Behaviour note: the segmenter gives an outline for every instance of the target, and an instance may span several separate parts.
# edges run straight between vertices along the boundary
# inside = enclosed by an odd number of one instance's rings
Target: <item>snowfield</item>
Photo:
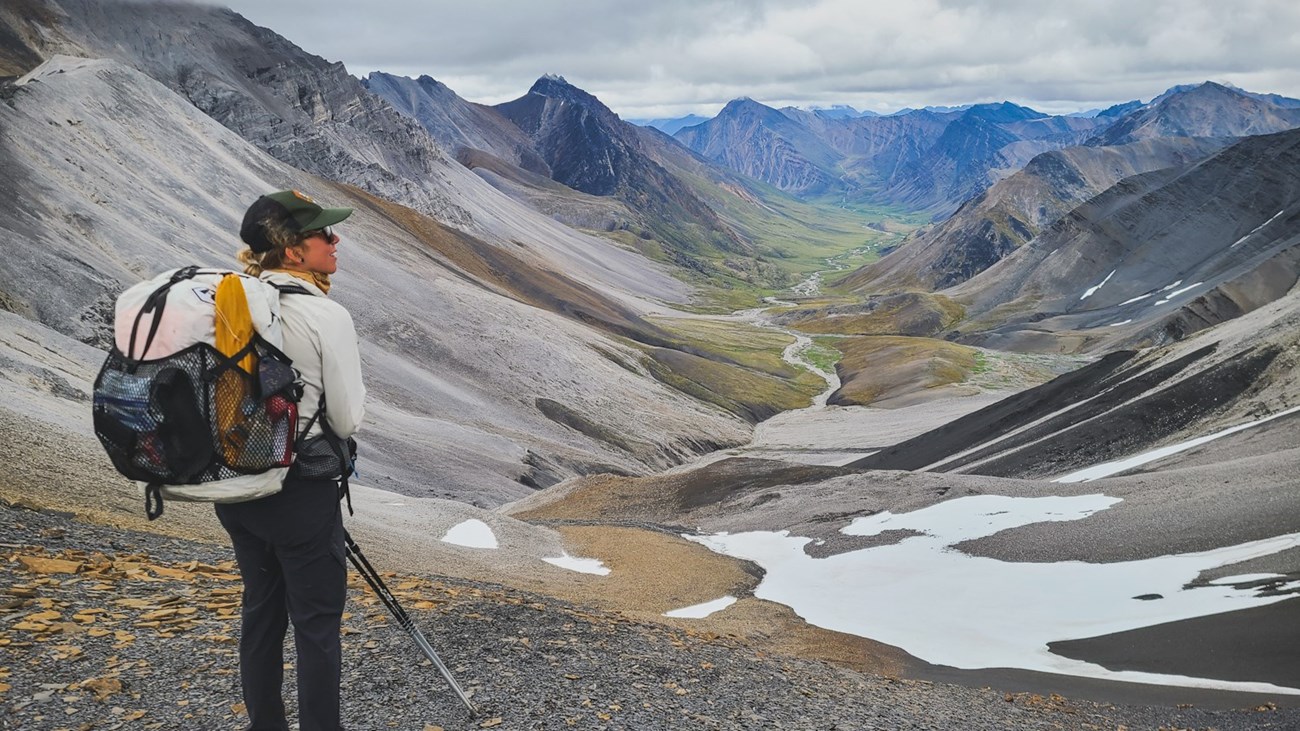
[[[1300,694],[1300,690],[1257,682],[1237,682],[1114,670],[1050,653],[1049,642],[1098,636],[1178,620],[1266,605],[1289,598],[1221,584],[1188,586],[1204,571],[1300,546],[1300,532],[1208,551],[1117,563],[1056,562],[1022,563],[966,555],[957,544],[1033,523],[1083,520],[1120,502],[1118,498],[1095,494],[1068,497],[1010,497],[987,495],[959,498],[901,515],[887,512],[855,520],[841,531],[847,535],[876,536],[899,530],[906,536],[894,544],[851,551],[824,558],[811,558],[803,549],[812,539],[789,535],[789,531],[685,536],[717,552],[758,563],[767,572],[754,596],[787,605],[808,622],[821,627],[874,639],[899,647],[929,663],[967,669],[1004,667],[1131,682],[1246,691]]]

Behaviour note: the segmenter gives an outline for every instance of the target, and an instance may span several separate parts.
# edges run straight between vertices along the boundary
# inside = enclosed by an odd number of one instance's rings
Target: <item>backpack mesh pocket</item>
[[[291,388],[264,395],[261,378],[238,367],[238,357],[228,359],[203,342],[165,358],[148,361],[133,361],[115,349],[108,356],[95,384],[93,410],[95,431],[117,470],[131,479],[164,484],[198,484],[291,465],[297,418],[296,398]],[[260,361],[284,358],[273,348],[256,338],[248,346]]]
[[[330,434],[323,433],[312,437],[299,440],[296,457],[290,475],[305,479],[339,480],[351,476],[354,470],[352,464],[356,456],[356,442],[351,438],[341,439]]]

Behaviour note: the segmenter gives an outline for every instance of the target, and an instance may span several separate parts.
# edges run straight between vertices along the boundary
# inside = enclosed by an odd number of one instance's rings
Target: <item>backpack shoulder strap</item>
[[[300,284],[282,284],[271,282],[266,282],[283,294],[291,294],[312,295],[314,294]]]
[[[168,292],[174,285],[194,277],[200,271],[198,266],[190,266],[176,270],[166,283],[159,287],[150,294],[137,314],[132,326],[126,354],[128,360],[143,361],[157,334],[166,304]],[[136,341],[143,316],[153,313],[149,329],[138,357],[134,355]]]

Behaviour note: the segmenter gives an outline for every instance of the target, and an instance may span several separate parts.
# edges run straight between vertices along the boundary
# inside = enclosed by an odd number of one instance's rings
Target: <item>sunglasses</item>
[[[320,229],[305,231],[304,236],[308,238],[319,235],[329,242],[333,242],[336,240],[336,236],[332,230],[332,227],[327,226]]]

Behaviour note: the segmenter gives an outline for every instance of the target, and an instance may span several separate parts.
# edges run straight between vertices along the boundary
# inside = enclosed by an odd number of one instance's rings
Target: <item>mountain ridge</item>
[[[748,429],[741,419],[688,398],[639,369],[644,355],[624,337],[670,346],[668,336],[623,303],[527,261],[526,251],[509,252],[400,205],[295,170],[268,156],[153,79],[117,61],[55,57],[27,76],[0,108],[6,134],[0,149],[7,170],[0,219],[11,254],[0,266],[0,290],[6,310],[20,314],[45,341],[72,338],[104,346],[116,292],[161,268],[194,264],[233,266],[236,230],[250,191],[294,187],[356,211],[344,229],[343,266],[331,293],[353,313],[361,333],[373,420],[363,437],[371,483],[409,494],[456,497],[486,505],[501,503],[564,477],[593,469],[637,472],[639,460],[668,465],[709,446],[740,440]],[[81,396],[45,411],[27,413],[24,398],[9,404],[26,418],[53,419],[84,405],[94,369],[78,366],[67,371]],[[568,375],[576,372],[601,382],[600,392],[622,404],[614,412]],[[693,426],[661,440],[650,425],[666,418]],[[558,423],[538,399],[561,405],[566,416]],[[0,353],[9,362],[18,342],[5,342]],[[31,373],[56,373],[58,367],[32,365]],[[46,118],[55,111],[62,122],[53,127]],[[59,272],[55,282],[33,272]]]
[[[880,260],[842,278],[845,287],[941,290],[967,281],[1022,246],[1060,216],[1129,175],[1192,162],[1195,155],[1208,156],[1238,138],[1259,133],[1274,133],[1300,125],[1300,114],[1239,91],[1208,83],[1174,88],[1151,104],[1138,107],[1117,118],[1107,131],[1071,146],[1032,157],[1020,170],[993,184],[929,231],[922,232]],[[932,160],[923,169],[945,169],[943,165]],[[915,179],[926,173],[904,177]]]

